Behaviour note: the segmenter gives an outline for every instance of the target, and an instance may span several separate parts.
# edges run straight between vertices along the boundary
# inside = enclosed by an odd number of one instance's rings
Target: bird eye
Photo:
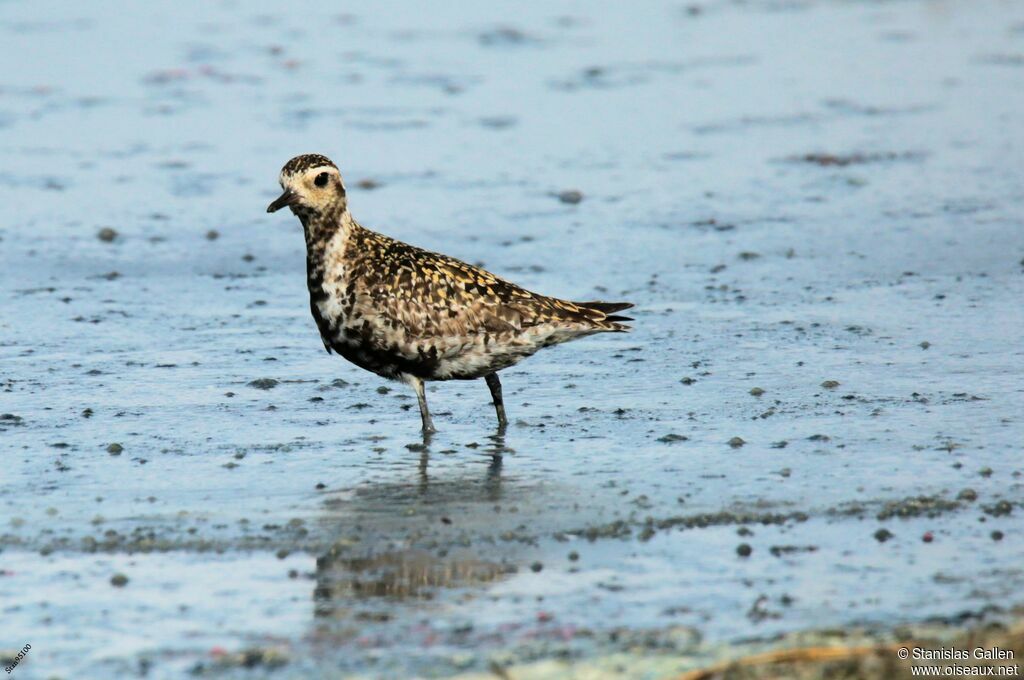
[[[322,172],[316,176],[314,182],[316,186],[320,187],[324,187],[328,184],[329,178],[329,174],[326,172]]]

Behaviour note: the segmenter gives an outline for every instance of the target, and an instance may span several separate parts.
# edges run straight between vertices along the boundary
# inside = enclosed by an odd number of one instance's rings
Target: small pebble
[[[534,573],[538,573],[539,572],[543,569],[543,564],[538,561],[531,564],[531,569]]]
[[[749,392],[751,396],[759,397],[763,395],[765,391],[761,388],[757,387],[753,387]]]
[[[894,534],[887,529],[881,528],[874,533],[874,537],[878,542],[883,543],[894,537]]]
[[[118,232],[112,228],[108,227],[104,227],[99,230],[97,234],[97,238],[102,241],[108,243],[113,242],[118,236]]]
[[[578,552],[574,551],[571,551],[568,555],[569,560],[574,562],[579,560],[579,556]]]
[[[258,389],[265,390],[271,390],[279,384],[278,380],[271,378],[260,378],[249,382],[248,386]]]
[[[1011,514],[1013,511],[1013,504],[1006,500],[1001,500],[993,505],[984,507],[986,513],[997,517]]]
[[[656,440],[662,443],[667,443],[669,444],[679,442],[686,441],[690,438],[684,435],[680,435],[676,433],[670,433],[661,437]]]
[[[728,441],[728,445],[733,448],[739,448],[745,445],[746,442],[740,437],[737,436],[732,438]]]
[[[746,543],[742,543],[737,546],[736,551],[737,555],[744,558],[749,557],[752,553],[752,547]]]
[[[934,540],[934,536],[932,532],[929,531],[924,533],[922,537],[922,541],[926,543],[930,543]]]
[[[110,455],[120,455],[123,451],[123,446],[118,443],[110,443],[106,449]]]
[[[998,541],[1002,540],[1004,536],[1003,532],[998,530],[993,530],[990,535],[993,541]]]
[[[127,576],[122,573],[117,573],[111,577],[110,582],[112,586],[119,587],[124,587],[128,583],[129,579]]]
[[[575,205],[580,203],[583,199],[583,195],[581,191],[577,190],[565,190],[557,194],[558,199],[563,203]]]
[[[831,380],[827,380],[821,383],[821,387],[828,389],[834,389],[840,385],[839,381]]]
[[[220,233],[216,230],[212,229],[207,231],[205,235],[205,239],[212,241],[219,239]]]

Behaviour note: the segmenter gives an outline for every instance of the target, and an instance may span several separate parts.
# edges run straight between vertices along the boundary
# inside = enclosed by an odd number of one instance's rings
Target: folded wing
[[[630,328],[622,323],[632,319],[612,313],[632,307],[632,303],[571,302],[534,293],[472,265],[443,255],[422,250],[374,233],[382,242],[384,257],[377,257],[374,269],[366,268],[358,279],[364,282],[366,294],[373,298],[373,307],[381,317],[379,322],[403,329],[410,338],[449,339],[455,344],[471,336],[490,334],[497,339],[540,331],[541,327],[559,331],[565,338],[605,331],[626,331]]]

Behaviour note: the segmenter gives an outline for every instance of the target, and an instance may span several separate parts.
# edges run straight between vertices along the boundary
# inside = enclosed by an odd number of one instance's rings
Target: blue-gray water
[[[1024,5],[1008,2],[382,3],[0,3],[0,609],[0,651],[33,646],[17,678],[232,675],[231,652],[255,647],[273,652],[251,672],[277,677],[442,675],[546,658],[591,658],[645,645],[651,654],[684,655],[709,644],[852,624],[875,626],[1007,609],[1020,602],[1024,353]],[[307,308],[302,232],[293,216],[264,214],[284,160],[309,150],[334,157],[347,179],[353,215],[372,229],[485,266],[534,290],[573,299],[630,299],[637,304],[633,334],[600,336],[545,351],[503,374],[511,426],[500,440],[483,382],[438,384],[428,393],[440,433],[424,445],[412,394],[324,353]],[[575,206],[556,197],[568,189],[584,194]],[[269,391],[249,385],[261,377],[280,381]]]

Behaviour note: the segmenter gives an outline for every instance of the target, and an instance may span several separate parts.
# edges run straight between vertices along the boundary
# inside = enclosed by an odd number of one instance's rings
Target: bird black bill
[[[297,196],[290,190],[285,190],[282,195],[272,202],[267,208],[267,213],[272,213],[284,207],[293,205],[295,203]]]

